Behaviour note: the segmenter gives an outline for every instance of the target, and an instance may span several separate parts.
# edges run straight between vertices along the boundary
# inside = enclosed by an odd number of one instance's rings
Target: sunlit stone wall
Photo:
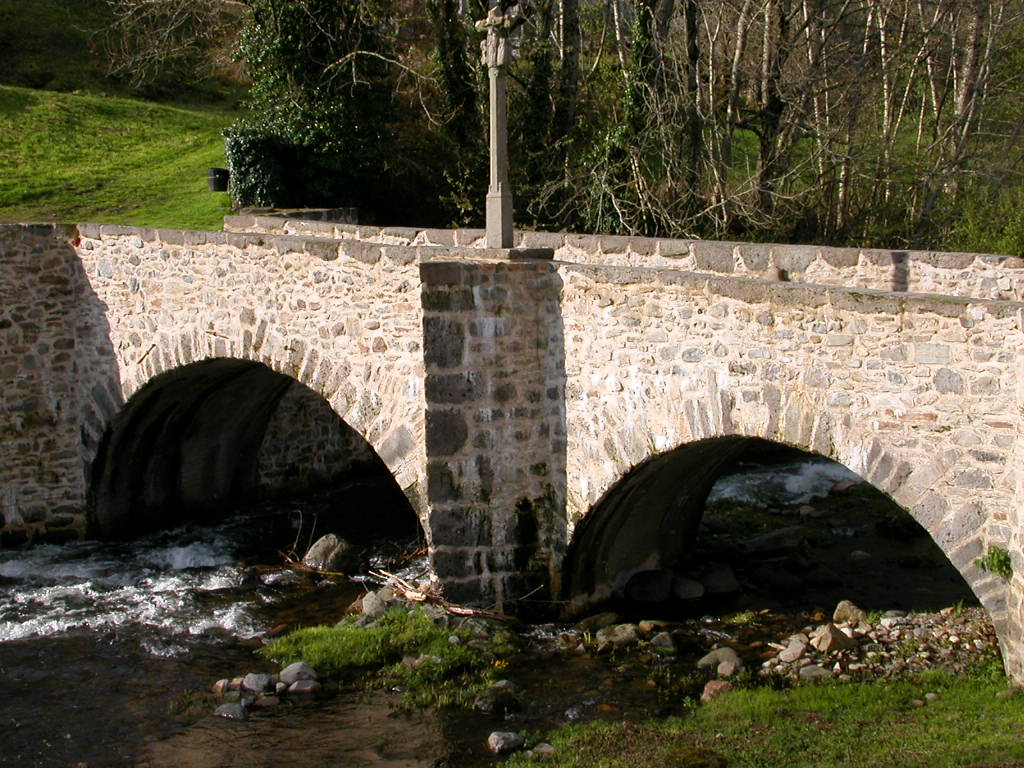
[[[910,250],[902,251],[862,248],[843,248],[809,245],[772,244],[516,231],[516,247],[553,249],[555,260],[582,264],[665,268],[806,283],[994,299],[1024,300],[1024,258],[997,255]],[[449,230],[382,227],[249,215],[226,217],[225,228],[232,230],[350,239],[389,244],[484,247],[484,230],[471,229]]]
[[[744,434],[795,446],[839,461],[891,496],[923,525],[965,577],[996,622],[1013,665],[1019,668],[1021,628],[1020,596],[1024,588],[1019,517],[1021,379],[1019,375],[1023,305],[1019,303],[848,290],[672,271],[562,265],[566,360],[568,515],[574,522],[633,467],[650,457],[703,438]],[[1016,571],[1010,585],[979,568],[975,562],[992,545],[1011,551]],[[638,560],[637,569],[653,567]]]

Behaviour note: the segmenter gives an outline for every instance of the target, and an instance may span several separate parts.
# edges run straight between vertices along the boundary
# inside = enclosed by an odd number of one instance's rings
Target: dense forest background
[[[1024,0],[524,0],[510,79],[510,148],[517,226],[568,231],[1024,253]],[[79,35],[96,70],[93,84],[158,99],[240,98],[246,112],[225,134],[237,199],[249,205],[358,206],[365,221],[419,225],[481,225],[487,182],[487,76],[480,62],[476,20],[486,16],[486,0],[23,0],[0,0],[0,11],[74,8],[66,34]],[[0,83],[61,88],[11,53],[25,47],[9,23],[0,32]]]

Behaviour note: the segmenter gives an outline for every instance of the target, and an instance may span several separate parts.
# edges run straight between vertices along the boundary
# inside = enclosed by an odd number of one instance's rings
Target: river
[[[214,681],[251,671],[273,671],[273,666],[253,654],[264,634],[280,627],[334,622],[365,585],[358,580],[322,579],[287,566],[282,552],[304,548],[312,538],[302,527],[312,516],[297,501],[235,509],[216,525],[188,525],[127,542],[84,542],[0,551],[0,766],[121,766],[195,768],[222,766],[454,766],[470,768],[493,762],[483,749],[487,732],[504,724],[480,713],[396,715],[386,692],[369,696],[345,689],[326,699],[257,712],[244,724],[210,716],[215,704],[207,692]],[[651,716],[677,709],[652,686],[651,669],[622,664],[615,668],[595,656],[542,652],[509,667],[524,688],[537,691],[527,727],[540,730],[553,723],[584,717]],[[719,482],[709,501],[767,499],[772,505],[819,503],[837,483],[857,482],[856,476],[835,464],[802,460],[792,464],[748,468]],[[689,663],[705,651],[703,637],[725,638],[738,630],[708,617],[695,619]],[[388,570],[423,569],[423,561],[409,561],[392,542],[379,543],[371,562]],[[564,627],[539,628],[538,648],[564,632]],[[780,637],[793,629],[780,620]]]

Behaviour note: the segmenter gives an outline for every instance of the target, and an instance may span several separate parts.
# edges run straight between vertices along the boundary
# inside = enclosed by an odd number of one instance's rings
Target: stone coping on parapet
[[[805,244],[762,243],[692,239],[649,238],[639,236],[595,235],[515,230],[515,248],[546,248],[557,252],[568,249],[603,254],[624,254],[680,260],[696,255],[712,271],[731,273],[753,271],[766,268],[777,257],[784,256],[787,263],[774,263],[775,268],[801,271],[817,257],[837,267],[853,266],[863,259],[880,266],[906,258],[943,268],[958,269],[967,267],[979,260],[1010,269],[1024,269],[1024,258],[1007,255],[948,251],[845,247]],[[270,234],[300,234],[317,237],[372,239],[389,244],[484,247],[485,229],[441,229],[406,227],[384,227],[263,215],[225,216],[225,230],[233,232],[258,231],[267,226],[283,230]],[[740,261],[745,262],[746,269],[741,269]]]
[[[105,224],[32,224],[0,226],[0,230],[21,229],[56,237],[89,247],[86,241],[110,238],[132,238],[131,245],[139,247],[152,242],[188,248],[211,245],[225,245],[239,250],[267,248],[279,254],[296,253],[327,261],[348,258],[367,264],[386,262],[402,265],[430,262],[468,263],[494,261],[546,263],[567,274],[573,272],[590,275],[609,284],[648,282],[666,284],[701,283],[710,294],[727,296],[752,303],[771,302],[812,307],[830,305],[865,311],[899,313],[911,309],[958,317],[968,305],[984,305],[988,311],[1004,316],[1024,309],[1022,301],[918,292],[909,292],[779,280],[751,274],[718,274],[672,267],[660,267],[584,264],[552,259],[552,249],[489,249],[466,246],[391,245],[352,239],[339,240],[293,235],[277,235],[242,232],[173,230]]]
[[[467,246],[405,245],[369,242],[358,239],[330,239],[312,236],[223,231],[179,230],[107,224],[83,223],[75,225],[55,224],[4,225],[14,228],[30,229],[39,234],[48,234],[69,241],[101,241],[108,238],[130,238],[134,246],[141,247],[148,242],[187,248],[223,245],[240,250],[269,248],[280,254],[300,253],[328,262],[344,256],[370,265],[383,260],[403,265],[415,262],[438,261],[552,261],[554,253],[550,248],[471,248]]]
[[[996,254],[759,243],[521,231],[515,231],[515,247],[552,249],[557,260],[574,263],[664,267],[693,271],[907,292],[934,293],[1024,301],[1024,258]],[[254,231],[323,238],[352,239],[385,244],[484,248],[484,229],[436,229],[401,227],[380,227],[267,216],[226,216],[225,228],[231,231]]]
[[[863,288],[790,282],[739,275],[719,275],[667,268],[629,267],[578,264],[555,261],[555,266],[564,277],[579,274],[599,283],[616,286],[647,284],[658,286],[690,286],[705,296],[731,299],[750,304],[769,304],[812,309],[826,307],[863,313],[879,314],[929,313],[959,319],[972,307],[983,308],[987,314],[994,317],[1017,318],[1020,325],[1024,329],[1024,302],[1020,301],[907,292],[897,292]]]

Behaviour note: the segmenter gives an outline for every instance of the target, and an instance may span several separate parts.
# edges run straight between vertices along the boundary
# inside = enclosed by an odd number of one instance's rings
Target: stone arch
[[[671,567],[693,541],[709,494],[716,480],[750,452],[781,450],[822,456],[848,467],[899,504],[919,523],[960,573],[991,616],[1001,636],[1005,625],[1005,589],[975,565],[984,535],[985,516],[978,504],[966,504],[957,511],[937,489],[948,479],[955,463],[951,454],[938,452],[928,460],[912,464],[870,435],[850,431],[839,441],[821,417],[795,406],[789,414],[793,427],[787,433],[801,442],[785,442],[778,439],[786,427],[779,422],[770,437],[735,429],[731,433],[701,437],[666,451],[654,453],[624,472],[616,482],[608,486],[576,526],[562,567],[562,593],[569,615],[575,615],[617,595],[635,572]]]
[[[131,393],[126,404],[106,428],[90,473],[89,512],[91,533],[103,537],[121,537],[164,525],[180,517],[195,517],[226,504],[299,492],[353,475],[386,478],[390,491],[413,514],[387,465],[353,427],[345,422],[321,395],[304,384],[258,361],[228,357],[210,357],[161,371]],[[153,369],[165,358],[158,356]]]

